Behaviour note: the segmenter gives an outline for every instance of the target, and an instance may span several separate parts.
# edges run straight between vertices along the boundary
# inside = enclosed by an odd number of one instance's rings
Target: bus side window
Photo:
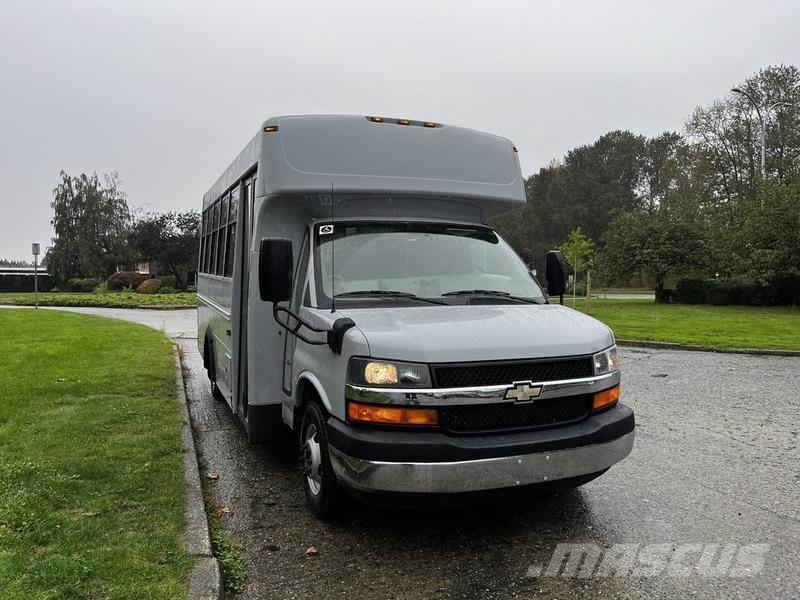
[[[211,248],[208,272],[213,275],[216,271],[218,230],[219,212],[219,202],[217,202],[212,206],[211,213],[211,237],[210,235],[211,242],[210,244]]]
[[[235,249],[236,227],[238,218],[239,202],[239,188],[235,187],[232,191],[229,206],[229,217],[226,225],[227,231],[227,239],[225,257],[224,276],[229,278],[233,276]]]

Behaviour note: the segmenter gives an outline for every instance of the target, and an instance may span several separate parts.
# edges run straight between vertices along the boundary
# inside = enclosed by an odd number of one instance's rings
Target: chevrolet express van
[[[406,495],[422,498],[559,482],[574,487],[602,474],[632,451],[635,415],[620,401],[619,361],[613,333],[597,320],[550,300],[564,291],[564,263],[558,252],[547,255],[547,293],[517,254],[487,223],[490,218],[523,206],[525,195],[516,146],[502,137],[441,123],[374,116],[287,116],[267,119],[250,142],[205,195],[198,283],[198,343],[216,396],[238,414],[252,443],[276,440],[289,429],[300,445],[305,494],[312,510],[323,519],[330,515],[345,490],[364,498]]]

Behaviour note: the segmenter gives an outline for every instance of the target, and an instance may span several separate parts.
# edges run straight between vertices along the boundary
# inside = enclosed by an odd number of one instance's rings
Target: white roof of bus
[[[436,123],[434,127],[413,120],[404,125],[394,118],[384,118],[381,123],[364,116],[319,115],[315,116],[286,116],[267,119],[260,130],[204,197],[204,209],[257,164],[259,168],[256,195],[267,195],[340,192],[402,194],[462,198],[480,206],[487,216],[510,210],[525,203],[524,184],[516,151],[511,141],[498,136],[470,129]]]

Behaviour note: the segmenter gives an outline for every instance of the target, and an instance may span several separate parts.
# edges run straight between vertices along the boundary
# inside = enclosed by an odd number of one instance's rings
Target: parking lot
[[[212,398],[195,342],[195,311],[74,310],[142,322],[173,337],[183,351],[188,394],[197,443],[209,470],[221,475],[211,486],[213,504],[229,508],[220,521],[242,544],[248,563],[248,578],[239,598],[345,597],[350,598],[671,598],[675,597],[800,598],[800,577],[796,566],[800,560],[800,452],[798,448],[799,358],[638,349],[623,350],[623,400],[637,411],[637,439],[632,455],[600,478],[579,489],[554,495],[495,501],[462,508],[427,510],[387,510],[352,503],[336,523],[320,523],[306,508],[295,453],[284,447],[251,447],[228,407]],[[557,544],[587,544],[598,551],[633,550],[637,567],[604,572],[602,561],[589,573],[548,570]],[[655,549],[666,552],[665,559],[642,572],[642,556]],[[750,553],[751,561],[724,561],[727,551]],[[320,551],[313,558],[305,555],[311,545]],[[711,565],[702,557],[711,551]]]
[[[242,542],[248,561],[248,578],[241,598],[299,598],[303,597],[396,598],[671,597],[681,596],[752,597],[798,597],[800,580],[796,566],[800,556],[800,457],[797,415],[800,359],[628,348],[624,351],[623,399],[637,414],[637,439],[632,455],[600,478],[579,489],[550,496],[495,501],[462,508],[427,510],[392,510],[369,507],[354,502],[336,523],[321,523],[306,509],[295,454],[287,448],[249,447],[240,427],[225,405],[212,399],[194,340],[182,339],[191,411],[198,444],[210,470],[221,475],[212,485],[213,503],[230,509],[220,522]],[[637,551],[669,545],[668,553],[680,553],[682,569],[668,568],[643,574],[636,571],[581,577],[551,576],[546,568],[558,543],[593,543],[604,549],[627,543]],[[713,552],[716,543],[720,550],[755,546],[756,561],[720,577],[696,568],[703,552]],[[320,552],[312,558],[305,555],[312,545]]]

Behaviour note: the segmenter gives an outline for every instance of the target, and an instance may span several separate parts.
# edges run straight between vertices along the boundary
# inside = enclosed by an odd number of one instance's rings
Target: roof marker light
[[[264,132],[266,133],[273,132],[277,132],[280,128],[276,125],[272,125],[264,127]]]
[[[397,122],[398,124],[403,125],[410,125],[410,121],[405,119],[398,119]]]
[[[436,123],[432,122],[425,122],[424,121],[423,126],[429,128],[434,128],[436,127]]]
[[[368,117],[370,121],[377,123],[382,123],[384,120],[384,118],[380,116],[372,116]]]

